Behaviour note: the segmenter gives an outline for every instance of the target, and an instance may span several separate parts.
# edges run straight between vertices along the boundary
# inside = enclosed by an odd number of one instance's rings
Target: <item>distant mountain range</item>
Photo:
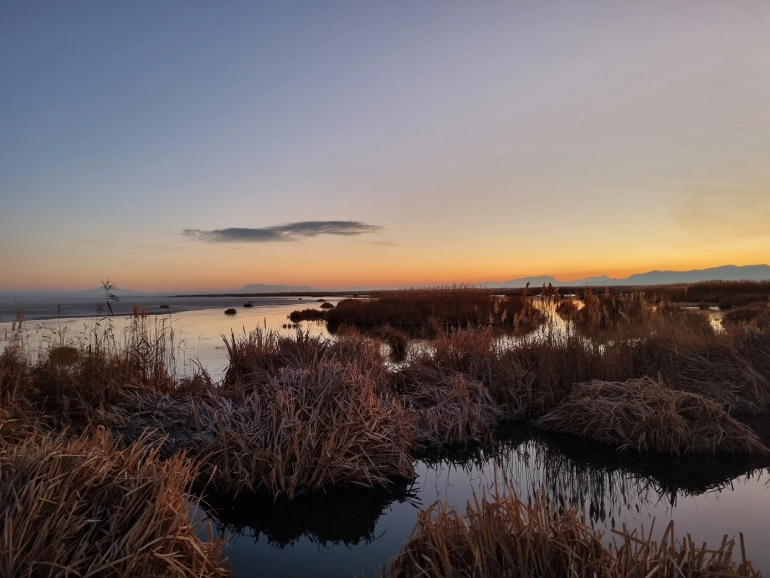
[[[533,276],[514,279],[502,282],[479,282],[476,286],[488,288],[516,288],[523,287],[528,283],[535,288],[550,283],[555,286],[596,286],[639,285],[660,285],[678,283],[689,283],[711,280],[770,280],[770,265],[761,265],[740,266],[728,265],[706,269],[683,271],[653,271],[631,275],[625,278],[613,278],[606,276],[591,277],[569,281],[561,281],[552,276]],[[368,291],[394,288],[381,286],[361,286],[332,289],[328,288],[322,289],[306,286],[248,284],[239,289],[229,290],[206,291],[207,294],[311,293],[319,293],[325,291]],[[100,287],[81,291],[17,292],[0,292],[0,296],[7,297],[24,296],[34,298],[85,298],[100,299],[105,297],[104,289]],[[194,293],[190,291],[136,291],[114,287],[112,292],[122,298],[187,294]],[[205,291],[196,291],[198,295]]]
[[[600,276],[561,282],[552,276],[539,276],[519,278],[502,282],[482,282],[479,286],[489,288],[512,288],[523,287],[528,283],[533,287],[538,287],[550,283],[555,286],[606,286],[629,285],[660,285],[678,283],[692,283],[701,281],[716,280],[732,281],[743,280],[770,280],[770,265],[759,265],[741,266],[728,265],[717,267],[697,270],[681,271],[652,271],[644,273],[634,274],[626,278],[611,278],[607,276]]]

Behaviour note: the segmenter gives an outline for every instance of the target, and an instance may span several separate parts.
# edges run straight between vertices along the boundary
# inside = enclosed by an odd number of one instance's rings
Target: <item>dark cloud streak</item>
[[[383,227],[358,221],[304,221],[277,226],[258,228],[231,228],[214,230],[184,229],[182,234],[187,237],[201,241],[213,243],[232,243],[239,242],[254,243],[294,241],[303,237],[316,237],[321,235],[352,236],[381,232]]]

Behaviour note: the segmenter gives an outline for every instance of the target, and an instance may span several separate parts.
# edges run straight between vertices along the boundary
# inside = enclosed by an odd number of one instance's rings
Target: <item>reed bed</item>
[[[502,414],[487,389],[480,383],[469,379],[461,374],[444,372],[430,375],[428,380],[419,379],[411,383],[407,393],[402,396],[409,415],[414,415],[414,442],[422,451],[475,443],[491,443],[494,430]]]
[[[477,496],[467,503],[465,515],[441,501],[420,512],[415,530],[385,572],[386,578],[433,578],[457,576],[477,578],[529,578],[533,576],[568,576],[574,578],[681,578],[704,578],[736,576],[759,578],[759,574],[746,559],[743,538],[740,534],[740,557],[737,561],[736,542],[726,536],[717,549],[709,549],[707,545],[697,546],[689,536],[681,541],[675,540],[673,521],[669,524],[660,541],[628,531],[614,531],[615,541],[605,547],[602,533],[590,527],[576,509],[555,507],[541,494],[530,504],[520,501],[511,487],[509,495]]]
[[[346,329],[340,332],[334,340],[298,329],[293,336],[285,336],[276,332],[257,328],[249,334],[236,337],[233,333],[225,341],[228,357],[228,368],[222,383],[216,390],[229,397],[235,397],[247,395],[261,384],[278,375],[286,368],[300,371],[317,363],[321,358],[336,359],[344,364],[350,364],[379,384],[387,382],[387,369],[377,344],[353,330]]]
[[[662,297],[669,301],[684,303],[698,303],[705,302],[713,305],[727,303],[731,307],[738,307],[762,299],[766,302],[770,297],[770,280],[764,281],[706,281],[688,284],[673,285],[660,288]]]
[[[200,450],[201,471],[216,491],[237,494],[244,490],[255,491],[265,490],[276,495],[294,496],[335,486],[356,485],[371,487],[387,487],[396,479],[411,479],[414,474],[411,455],[412,431],[410,420],[396,399],[379,394],[373,379],[353,365],[322,356],[315,364],[301,369],[283,368],[278,375],[263,382],[248,384],[253,393],[235,403],[223,399],[215,409],[217,438]]]
[[[326,312],[318,309],[312,309],[309,308],[301,310],[296,310],[290,313],[289,318],[292,323],[298,323],[301,321],[321,321],[326,319]]]
[[[390,355],[392,360],[399,363],[405,359],[408,351],[409,337],[406,333],[398,330],[387,324],[378,330],[377,336],[383,340],[387,344],[390,349]]]
[[[221,562],[221,542],[201,542],[197,535],[202,528],[189,522],[188,513],[197,504],[187,496],[196,471],[181,454],[164,461],[140,444],[120,448],[105,431],[97,431],[92,436],[69,439],[47,435],[33,435],[18,443],[0,445],[0,569],[0,575],[37,577],[74,576],[125,577],[205,577],[230,575]]]
[[[660,375],[671,388],[701,395],[716,402],[733,414],[766,414],[770,406],[770,335],[747,328],[732,328],[722,334],[703,337],[687,332],[669,335],[660,334],[624,347],[631,351],[631,356],[625,354],[624,358],[632,362],[632,377],[643,375]]]
[[[36,356],[26,349],[20,340],[12,340],[0,357],[0,396],[8,404],[22,404],[55,429],[73,428],[82,429],[93,423],[94,417],[106,409],[127,404],[139,392],[160,392],[167,393],[206,385],[206,376],[199,374],[183,378],[179,377],[178,355],[181,347],[171,327],[161,318],[152,318],[137,310],[123,334],[116,334],[110,318],[100,320],[83,338],[68,340],[62,335],[44,342]]]
[[[234,496],[244,492],[262,492],[290,498],[339,486],[389,487],[394,481],[413,478],[413,417],[407,414],[400,400],[388,393],[385,363],[374,344],[355,333],[346,334],[334,341],[298,332],[294,339],[258,330],[247,336],[227,340],[232,363],[223,384],[201,393],[137,396],[127,411],[119,408],[106,417],[112,428],[133,440],[152,429],[165,454],[186,449],[199,465],[199,479],[213,491]]]
[[[595,338],[608,334],[610,338],[627,338],[645,335],[673,327],[691,334],[709,334],[713,332],[708,318],[703,314],[677,306],[655,294],[650,294],[640,290],[617,294],[613,294],[608,289],[601,295],[596,294],[590,289],[586,289],[581,308],[572,300],[560,301],[557,306],[557,312],[574,323],[577,328]]]
[[[625,450],[676,454],[693,453],[768,453],[768,450],[750,429],[733,418],[716,403],[698,395],[674,390],[659,382],[648,378],[621,382],[594,381],[576,386],[574,392],[552,411],[535,422],[536,426],[544,430],[572,434]]]
[[[770,332],[770,302],[761,302],[754,304],[732,309],[725,314],[722,319],[722,324],[728,327],[738,328],[747,326],[751,329],[761,332],[766,333]]]
[[[503,297],[491,295],[488,290],[465,286],[433,288],[416,288],[382,292],[368,299],[349,299],[339,302],[335,308],[327,312],[325,316],[330,329],[346,325],[367,329],[375,329],[388,325],[398,329],[405,329],[431,336],[449,327],[458,328],[473,326],[489,326],[518,329],[531,329],[541,324],[546,319],[525,295]]]
[[[0,355],[0,504],[5,529],[0,557],[0,574],[55,575],[62,567],[33,565],[33,561],[56,562],[83,575],[220,575],[218,546],[202,546],[187,519],[190,486],[231,498],[253,494],[288,503],[318,493],[354,487],[389,490],[414,477],[414,456],[470,445],[487,447],[501,422],[537,420],[546,427],[562,412],[561,421],[589,435],[611,437],[613,445],[643,450],[691,453],[723,451],[766,452],[755,436],[724,412],[762,413],[770,407],[770,334],[740,320],[718,335],[703,326],[705,317],[635,295],[604,296],[617,304],[599,311],[608,321],[597,340],[575,331],[560,332],[549,323],[534,335],[502,338],[498,327],[524,325],[531,301],[494,298],[480,290],[462,289],[447,297],[442,293],[386,294],[357,304],[401,297],[406,303],[360,307],[361,320],[402,319],[416,312],[415,326],[432,328],[433,342],[406,350],[405,326],[389,325],[398,363],[387,362],[376,341],[344,326],[330,339],[299,331],[291,338],[263,330],[225,340],[230,365],[222,382],[216,384],[203,372],[184,379],[178,375],[176,339],[170,328],[137,312],[127,333],[116,336],[108,319],[83,341],[52,340],[36,358],[15,340]],[[427,541],[428,575],[441,575],[447,555],[459,569],[471,554],[485,573],[465,575],[492,576],[510,562],[510,552],[495,545],[491,559],[480,548],[493,530],[480,521],[472,539],[461,532],[459,515],[446,510],[442,516],[457,523],[456,536],[441,556]],[[579,554],[565,554],[553,569],[595,567],[611,578],[637,558],[619,548],[610,556],[577,528],[568,520],[559,524],[555,549],[573,545]],[[509,575],[553,563],[544,559],[552,524],[549,518],[535,538],[510,543],[530,550]],[[668,387],[647,384],[637,396],[623,381],[657,374]],[[587,397],[578,384],[598,379],[608,381],[611,390]],[[686,550],[686,565],[702,555],[668,540],[663,547],[674,559]],[[426,564],[421,551],[402,559],[403,564]],[[647,558],[665,565],[648,540]],[[607,420],[606,429],[586,425],[592,419]],[[716,558],[702,568],[729,566]],[[559,295],[552,291],[543,297],[558,305]],[[426,533],[437,517],[425,513]],[[401,565],[405,577],[419,566]]]

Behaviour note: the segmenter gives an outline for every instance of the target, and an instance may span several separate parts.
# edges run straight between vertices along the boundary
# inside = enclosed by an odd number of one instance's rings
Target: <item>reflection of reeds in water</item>
[[[446,453],[423,461],[430,468],[440,472],[445,469],[463,471],[471,480],[481,476],[488,486],[493,471],[506,484],[515,488],[519,496],[532,500],[538,492],[544,491],[551,502],[582,510],[586,507],[590,522],[610,523],[614,527],[614,520],[624,518],[624,513],[663,505],[673,507],[679,498],[698,495],[728,487],[737,478],[765,475],[770,463],[770,458],[747,455],[672,456],[618,452],[598,444],[558,434],[544,434],[533,429],[517,427],[496,436],[494,444]]]
[[[375,528],[380,517],[393,503],[416,502],[417,496],[410,485],[396,484],[386,491],[361,488],[329,491],[300,497],[294,500],[277,499],[267,494],[242,494],[233,501],[229,496],[206,494],[204,500],[211,519],[221,536],[232,534],[254,537],[255,541],[264,535],[270,544],[283,548],[292,545],[302,538],[306,538],[322,547],[327,547],[342,544],[349,546],[373,541],[376,537]]]

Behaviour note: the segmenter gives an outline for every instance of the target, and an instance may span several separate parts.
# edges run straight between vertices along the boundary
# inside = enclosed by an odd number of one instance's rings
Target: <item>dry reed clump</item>
[[[5,399],[11,394],[15,402],[25,404],[53,427],[59,428],[74,427],[82,428],[92,423],[94,415],[107,408],[128,403],[136,392],[148,391],[171,392],[183,385],[176,377],[176,344],[173,330],[162,320],[156,318],[152,324],[146,314],[136,313],[123,335],[115,335],[112,322],[101,320],[82,341],[67,343],[62,339],[51,346],[42,348],[36,358],[19,346],[7,346],[0,359],[0,388]]]
[[[725,326],[738,328],[742,327],[766,333],[770,331],[770,303],[758,303],[760,304],[749,305],[730,310],[722,317],[722,324]]]
[[[463,286],[432,288],[417,288],[382,292],[369,299],[346,299],[338,303],[336,307],[325,314],[330,328],[347,325],[370,329],[389,325],[396,328],[422,332],[430,336],[446,327],[490,326],[513,328],[531,328],[543,322],[545,316],[525,297],[513,297],[503,298],[491,295],[488,290]]]
[[[378,336],[389,346],[390,350],[391,358],[397,362],[403,361],[406,357],[409,341],[409,336],[405,333],[397,330],[387,324],[379,329]]]
[[[472,578],[529,578],[533,576],[568,576],[572,578],[697,578],[739,576],[757,578],[761,576],[746,559],[741,535],[741,562],[732,559],[736,540],[725,537],[719,549],[709,549],[706,544],[698,548],[689,536],[680,542],[675,541],[673,521],[669,524],[660,542],[625,531],[614,531],[617,539],[608,547],[603,546],[603,534],[587,524],[576,509],[566,509],[562,514],[540,494],[531,505],[519,500],[511,487],[511,495],[483,496],[467,503],[465,516],[442,501],[419,513],[415,530],[385,573],[386,578],[441,578],[449,576],[462,576]]]
[[[574,333],[560,334],[547,324],[542,335],[511,339],[502,339],[487,329],[453,331],[439,335],[433,343],[433,355],[416,356],[411,363],[415,366],[450,369],[482,383],[487,387],[503,415],[503,419],[526,419],[542,415],[570,392],[574,382],[604,375],[612,361],[597,344]]]
[[[0,444],[0,526],[0,576],[20,576],[181,577],[228,576],[229,572],[220,564],[222,543],[204,543],[196,536],[201,527],[191,524],[188,517],[191,505],[186,495],[196,470],[180,455],[162,462],[155,452],[144,449],[138,444],[119,448],[106,432],[98,431],[91,437],[68,439],[33,434],[20,443]]]
[[[395,399],[378,393],[375,381],[353,364],[324,356],[311,365],[300,368],[285,367],[262,382],[248,384],[249,395],[236,401],[220,399],[214,410],[216,437],[198,451],[203,479],[211,478],[211,486],[214,491],[236,494],[244,490],[269,492],[290,497],[334,486],[357,485],[372,487],[387,487],[393,480],[413,477],[411,447],[413,434],[409,417]]]
[[[661,288],[662,296],[669,301],[694,303],[703,302],[714,304],[726,301],[735,306],[740,306],[754,300],[756,295],[763,296],[766,301],[770,296],[770,280],[762,281],[720,281],[706,281],[694,283],[668,286]]]
[[[193,412],[202,415],[213,414],[212,422],[199,427],[212,439],[196,449],[204,476],[211,475],[214,490],[236,494],[244,490],[291,496],[341,485],[387,486],[394,478],[412,478],[413,472],[410,451],[413,436],[412,419],[388,390],[386,366],[376,345],[355,332],[344,332],[333,340],[298,331],[293,338],[256,330],[249,335],[227,341],[230,365],[224,384]]]
[[[415,442],[422,450],[439,449],[447,447],[472,443],[491,443],[494,429],[501,416],[500,412],[490,394],[484,385],[459,373],[439,372],[431,375],[426,379],[419,379],[412,383],[408,391],[402,398],[407,409],[415,418],[414,427]]]
[[[230,397],[248,395],[254,387],[279,374],[285,368],[300,370],[315,365],[321,358],[336,359],[345,364],[353,365],[378,383],[386,382],[386,368],[378,347],[370,340],[366,338],[353,329],[343,328],[334,340],[298,329],[293,336],[285,336],[273,331],[258,329],[246,335],[236,337],[233,333],[225,342],[229,362],[222,386],[216,390]]]
[[[733,414],[765,414],[770,406],[770,334],[740,329],[726,331],[718,335],[699,336],[695,333],[686,331],[676,334],[671,326],[672,335],[657,334],[645,340],[620,347],[630,350],[623,357],[634,366],[632,376],[660,374],[665,382],[673,389],[699,394],[718,403]]]
[[[535,424],[544,430],[573,434],[625,450],[645,451],[676,454],[693,453],[767,453],[768,450],[751,430],[730,416],[717,404],[698,395],[673,390],[661,383],[648,378],[621,382],[594,381],[576,386],[574,392],[550,413],[538,419]]]
[[[307,308],[309,309],[298,310],[292,311],[289,316],[289,319],[295,324],[301,321],[320,321],[326,319],[326,312],[320,310]]]

